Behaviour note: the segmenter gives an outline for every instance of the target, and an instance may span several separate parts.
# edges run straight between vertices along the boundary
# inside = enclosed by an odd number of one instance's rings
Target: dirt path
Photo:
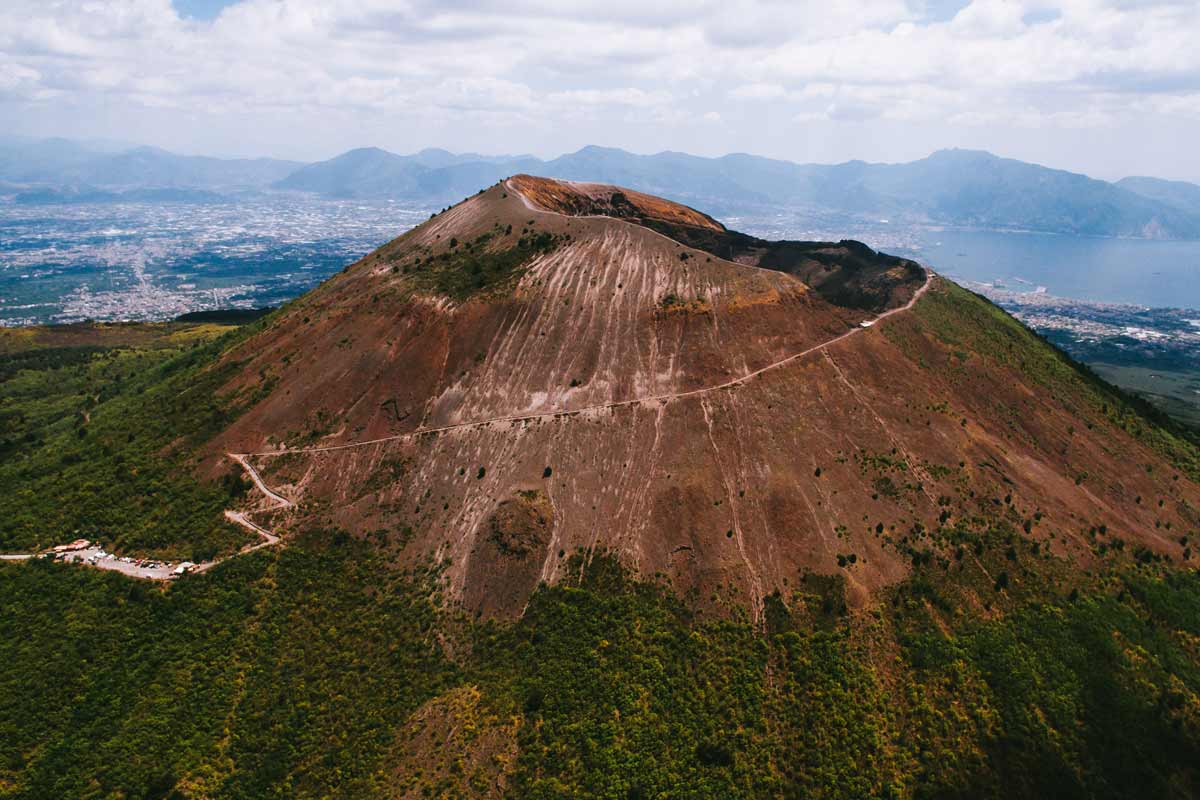
[[[911,309],[930,287],[935,273],[925,269],[926,280],[906,304],[883,313],[829,340],[791,355],[734,379],[716,385],[685,391],[648,396],[577,408],[518,415],[511,415],[422,429],[387,437],[338,445],[226,455],[241,465],[257,488],[278,507],[291,508],[295,503],[270,489],[248,459],[254,457],[268,457],[293,454],[331,452],[414,438],[446,431],[483,427],[499,422],[521,422],[631,406],[646,403],[666,403],[736,387],[763,374],[783,367],[807,356],[824,351],[829,347],[867,330],[888,317]],[[278,537],[254,523],[242,512],[226,511],[226,518],[264,537],[266,541],[240,552],[248,552],[279,542]],[[199,572],[213,565],[207,564]]]
[[[416,430],[382,438],[330,446],[276,450],[252,453],[227,453],[228,457],[239,464],[257,489],[277,508],[293,508],[295,503],[271,489],[248,459],[305,453],[331,452],[413,438],[447,431],[483,427],[496,423],[528,421],[607,410],[643,404],[666,403],[736,387],[763,374],[783,367],[807,356],[821,352],[838,343],[863,332],[881,321],[898,313],[909,311],[931,286],[934,274],[925,268],[925,281],[908,302],[903,305],[885,312],[829,340],[771,363],[763,367],[722,383],[685,391],[653,395],[575,408],[525,414],[509,415]],[[193,565],[188,572],[204,572],[228,559],[277,544],[282,540],[278,535],[258,525],[249,518],[250,512],[227,510],[225,516],[227,520],[260,537],[263,541],[245,547],[228,557]],[[74,559],[100,568],[113,569],[134,577],[162,580],[173,578],[179,565],[163,564],[153,568],[137,566],[109,556],[100,560]],[[506,181],[505,186],[518,195],[529,209],[537,212],[564,215],[534,206],[524,194],[511,188]],[[0,554],[0,561],[22,561],[31,558],[30,554]],[[622,220],[601,215],[593,215],[599,218]]]
[[[643,404],[666,403],[736,387],[759,376],[826,349],[861,333],[893,315],[911,310],[932,284],[934,273],[925,268],[925,281],[905,304],[882,313],[831,339],[793,354],[736,378],[715,385],[684,391],[646,396],[570,409],[564,408],[551,411],[499,416],[486,419],[425,428],[391,436],[336,445],[235,454],[229,453],[229,457],[241,465],[257,488],[278,507],[291,508],[295,503],[270,489],[247,459],[258,457],[271,457],[291,454],[332,452],[415,438],[455,430],[484,427],[497,423],[511,423],[553,418],[560,416],[602,411]],[[227,519],[269,539],[251,549],[274,544],[278,537],[249,520],[245,513],[228,511]],[[504,186],[517,195],[531,211],[566,216],[560,213],[537,207],[522,193],[514,189],[506,181]],[[651,233],[676,243],[658,232],[646,229]],[[601,215],[592,215],[604,219],[620,219]]]
[[[293,504],[267,488],[258,474],[245,460],[250,457],[268,457],[292,454],[331,452],[418,437],[447,431],[486,426],[502,422],[520,422],[600,411],[649,403],[666,402],[698,396],[734,387],[761,375],[823,350],[862,332],[894,314],[910,310],[932,284],[933,273],[927,269],[925,282],[905,305],[887,311],[829,340],[771,363],[761,368],[719,384],[685,391],[646,396],[575,408],[562,408],[550,411],[493,417],[486,419],[418,429],[401,434],[364,441],[318,447],[287,449],[228,455],[246,469],[257,486],[274,500],[288,506]]]
[[[279,541],[279,537],[271,532],[250,520],[245,512],[236,512],[231,510],[227,510],[224,515],[229,521],[246,528],[262,537],[265,541],[253,546],[253,549],[263,546],[274,544]]]
[[[290,500],[272,491],[265,483],[255,468],[248,463],[246,459],[249,454],[235,454],[229,453],[229,457],[239,463],[259,490],[279,507],[290,507],[294,505]],[[262,529],[243,519],[239,519],[234,521],[257,532],[266,534]],[[287,452],[304,452],[299,450]]]
[[[551,411],[502,416],[435,427],[423,428],[401,434],[364,441],[318,447],[289,449],[228,455],[246,469],[254,483],[271,499],[284,506],[292,506],[291,502],[270,490],[256,471],[245,461],[249,457],[266,457],[297,453],[311,453],[330,452],[372,445],[465,428],[480,427],[500,422],[521,422],[631,406],[644,403],[665,402],[697,396],[737,386],[744,382],[818,352],[862,332],[894,314],[910,310],[929,288],[935,274],[924,267],[925,281],[905,305],[884,312],[829,340],[781,359],[749,373],[716,385],[685,391],[640,397],[575,408],[562,408]],[[576,219],[595,218],[634,224],[618,218],[601,215],[584,215],[575,217],[538,207],[506,180],[505,187],[518,196],[531,211]],[[679,243],[662,234],[647,228],[642,229],[675,244]],[[745,268],[764,269],[745,265],[737,265]]]
[[[231,558],[277,544],[281,541],[279,536],[252,521],[247,512],[226,510],[225,515],[227,520],[260,537],[261,541],[246,546],[226,557],[200,563],[184,562],[167,562],[150,559],[123,558],[107,552],[97,545],[93,545],[64,553],[57,557],[63,561],[121,573],[131,577],[150,580],[165,581],[174,579],[185,573],[203,573]],[[277,507],[289,507],[293,505],[290,501],[270,490],[253,467],[240,457],[233,456],[249,475],[254,484]],[[0,554],[0,561],[19,562],[38,557],[42,554]]]

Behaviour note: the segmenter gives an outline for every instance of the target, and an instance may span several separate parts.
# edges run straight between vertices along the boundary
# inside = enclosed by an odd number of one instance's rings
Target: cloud
[[[0,6],[0,104],[30,120],[101,106],[110,117],[145,109],[174,109],[214,120],[269,113],[341,125],[391,120],[396,126],[486,121],[545,132],[564,116],[627,131],[675,131],[716,114],[726,135],[752,140],[764,134],[751,115],[714,110],[718,103],[783,111],[782,119],[858,124],[878,120],[980,127],[1002,124],[1053,129],[1135,124],[1139,115],[1153,114],[1200,122],[1200,4],[1186,0],[827,0],[821,3],[790,0],[589,0],[568,4],[546,0],[341,0],[242,0],[200,19],[181,15],[168,0],[8,0]]]
[[[753,83],[736,86],[731,90],[730,96],[738,99],[757,100],[777,100],[788,96],[788,91],[778,84],[770,83]]]
[[[620,88],[618,89],[598,89],[561,91],[548,93],[545,98],[551,103],[558,105],[585,106],[624,106],[638,108],[647,108],[667,105],[671,99],[670,95],[663,91],[646,91],[636,88]]]

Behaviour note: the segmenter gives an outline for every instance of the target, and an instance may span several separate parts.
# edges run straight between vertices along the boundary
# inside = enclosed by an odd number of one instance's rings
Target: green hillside
[[[1126,567],[1081,582],[1064,573],[1010,591],[979,572],[926,562],[869,614],[846,613],[838,580],[806,578],[791,612],[772,601],[765,630],[739,618],[703,623],[655,586],[633,582],[604,556],[589,563],[584,580],[539,591],[516,625],[482,624],[460,618],[429,592],[429,574],[395,575],[381,554],[334,531],[313,531],[283,550],[246,557],[163,590],[116,576],[42,562],[0,571],[0,797],[276,797],[473,796],[503,783],[512,797],[1072,797],[1193,796],[1200,762],[1200,582],[1195,575],[1159,575],[1153,566]],[[422,747],[413,718],[466,690],[481,699],[446,711],[464,732],[447,747]],[[1009,576],[1037,559],[1027,548],[996,533],[971,543],[991,574]],[[989,607],[976,608],[960,587],[976,582]],[[495,757],[472,758],[473,749],[486,747]]]
[[[717,617],[700,613],[653,580],[637,580],[607,554],[575,554],[569,580],[537,591],[517,623],[486,622],[460,612],[442,593],[438,565],[400,572],[388,548],[327,526],[296,532],[285,546],[233,559],[210,572],[164,586],[89,569],[40,561],[0,565],[0,798],[516,797],[526,798],[785,797],[1188,797],[1200,794],[1200,579],[1194,571],[1093,529],[1096,562],[1085,570],[1050,555],[1029,532],[1000,515],[951,522],[904,537],[913,573],[860,610],[849,609],[843,575],[800,574],[786,593],[769,597],[759,624],[730,596]],[[226,547],[223,532],[205,525],[239,487],[186,479],[189,443],[238,412],[239,398],[185,404],[189,388],[219,385],[211,360],[241,333],[185,326],[144,335],[133,329],[95,334],[93,346],[6,338],[2,409],[34,435],[5,438],[6,547],[31,543],[36,528],[27,513],[70,528],[108,512],[132,523],[115,543],[128,548],[179,549],[198,531],[192,546]],[[1185,470],[1195,469],[1197,450],[978,297],[955,290],[919,307],[921,322],[994,364],[1017,364],[1069,401],[1101,405]],[[1196,531],[1178,531],[1188,559]],[[183,511],[176,528],[163,521]]]
[[[244,533],[224,520],[222,512],[249,488],[233,466],[223,481],[203,485],[190,476],[196,445],[233,420],[254,396],[222,396],[219,390],[236,364],[212,367],[222,350],[254,328],[198,324],[151,324],[8,330],[0,341],[0,552],[27,552],[84,537],[120,551],[201,561],[238,548],[248,539]]]

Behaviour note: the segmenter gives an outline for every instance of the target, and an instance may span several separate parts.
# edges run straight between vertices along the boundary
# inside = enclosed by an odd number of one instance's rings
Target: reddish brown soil
[[[1130,541],[1178,558],[1178,533],[1199,524],[1200,490],[1141,442],[1107,421],[1078,381],[1047,388],[1021,370],[951,345],[938,335],[931,310],[947,308],[940,283],[913,308],[805,357],[723,390],[605,409],[603,403],[672,394],[720,384],[845,333],[869,315],[830,304],[793,276],[721,260],[627,221],[531,211],[514,187],[525,185],[534,206],[553,206],[578,188],[541,182],[495,186],[388,245],[294,304],[268,329],[228,356],[245,362],[230,390],[272,381],[271,392],[211,446],[213,469],[223,453],[350,445],[342,449],[253,458],[268,485],[299,502],[292,518],[317,517],[358,533],[386,531],[403,545],[402,561],[443,561],[447,586],[468,608],[490,615],[517,615],[537,582],[560,579],[571,553],[610,550],[645,576],[661,575],[699,606],[731,600],[759,611],[764,595],[793,586],[805,571],[844,574],[854,602],[908,574],[910,554],[942,515],[987,517],[1017,527],[1040,514],[1029,535],[1084,567],[1093,556],[1086,530],[1100,524]],[[416,291],[407,274],[393,267],[512,225],[490,248],[530,230],[571,237],[533,260],[515,285],[461,302]],[[357,445],[367,441],[449,424],[558,411],[562,414]]]
[[[533,205],[541,209],[570,216],[601,215],[615,217],[635,217],[725,232],[725,227],[709,216],[687,206],[632,190],[604,184],[562,181],[526,175],[517,175],[508,180],[508,185],[521,194]]]
[[[869,314],[830,305],[786,274],[728,263],[672,242],[643,227],[608,218],[571,219],[552,213],[530,211],[521,200],[497,187],[446,212],[369,257],[292,305],[266,334],[253,338],[229,357],[246,360],[239,387],[275,380],[274,391],[221,438],[224,449],[244,453],[312,431],[332,435],[320,441],[331,444],[377,438],[417,429],[514,414],[572,410],[599,404],[693,389],[749,372],[850,329]],[[417,253],[446,251],[451,240],[466,242],[485,232],[512,225],[512,232],[489,243],[494,247],[510,246],[525,230],[572,236],[555,250],[533,259],[518,286],[464,303],[413,292],[409,276],[392,268]]]
[[[466,609],[491,617],[511,614],[521,608],[542,577],[542,566],[546,560],[554,529],[554,508],[547,495],[539,490],[525,490],[499,502],[483,523],[481,533],[468,557],[462,597]]]

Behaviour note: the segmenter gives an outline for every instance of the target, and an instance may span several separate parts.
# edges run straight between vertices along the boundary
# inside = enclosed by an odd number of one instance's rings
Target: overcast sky
[[[489,153],[528,152],[549,157],[592,143],[649,153],[670,148],[704,155],[749,152],[799,161],[907,161],[943,147],[969,147],[1109,178],[1137,173],[1200,180],[1200,2],[1196,0],[820,0],[679,2],[672,0],[336,0],[0,0],[0,115],[3,133],[117,138],[193,153],[322,159],[354,146],[373,145],[404,153],[429,146]]]

